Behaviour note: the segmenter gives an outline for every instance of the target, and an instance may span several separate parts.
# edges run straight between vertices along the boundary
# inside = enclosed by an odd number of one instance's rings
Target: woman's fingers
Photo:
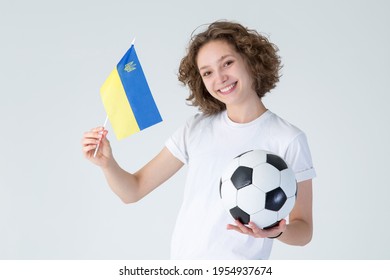
[[[258,227],[255,223],[251,222],[250,221],[248,225],[245,225],[238,220],[235,220],[235,225],[230,224],[226,226],[228,230],[234,230],[240,233],[249,235],[255,237],[259,238],[263,238],[272,237],[277,235],[281,232],[283,232],[286,228],[286,222],[284,219],[279,222],[279,224],[269,229],[262,229]]]

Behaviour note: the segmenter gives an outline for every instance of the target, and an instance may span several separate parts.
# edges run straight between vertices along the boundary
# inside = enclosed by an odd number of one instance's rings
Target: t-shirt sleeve
[[[316,173],[315,169],[313,165],[311,154],[306,136],[303,132],[294,138],[294,139],[289,145],[286,154],[286,160],[295,173],[297,182],[301,182],[316,177]]]
[[[172,154],[178,159],[185,164],[189,163],[188,162],[188,159],[187,142],[189,130],[189,124],[190,120],[188,120],[187,123],[178,129],[166,140],[165,145]]]

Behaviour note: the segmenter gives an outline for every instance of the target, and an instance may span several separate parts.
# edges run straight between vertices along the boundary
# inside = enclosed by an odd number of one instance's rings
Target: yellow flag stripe
[[[140,131],[140,129],[138,125],[128,100],[118,73],[116,67],[110,74],[106,81],[102,86],[100,90],[102,101],[115,134],[119,140],[131,135]]]

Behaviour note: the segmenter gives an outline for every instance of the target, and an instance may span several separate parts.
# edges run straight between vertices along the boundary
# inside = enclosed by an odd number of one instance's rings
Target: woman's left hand
[[[281,233],[285,231],[287,226],[286,221],[287,220],[283,219],[277,225],[271,228],[267,229],[262,229],[258,227],[255,223],[251,222],[250,221],[248,225],[247,226],[243,224],[238,220],[235,221],[235,225],[229,224],[227,225],[227,229],[230,230],[234,230],[240,233],[249,235],[256,238],[271,238],[275,237],[280,236]]]

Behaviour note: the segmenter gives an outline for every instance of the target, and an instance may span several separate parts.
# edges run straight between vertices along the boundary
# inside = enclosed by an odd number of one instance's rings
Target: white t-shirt
[[[268,110],[258,118],[251,122],[242,124],[232,122],[228,117],[226,111],[210,116],[198,114],[191,118],[166,141],[166,146],[174,156],[184,163],[188,165],[188,173],[185,186],[183,202],[176,223],[171,245],[171,259],[268,259],[271,251],[273,240],[269,239],[255,238],[226,229],[226,225],[235,221],[224,208],[219,195],[219,181],[224,169],[233,158],[249,150],[259,149],[266,150],[281,156],[294,171],[298,182],[316,177],[305,133]]]

